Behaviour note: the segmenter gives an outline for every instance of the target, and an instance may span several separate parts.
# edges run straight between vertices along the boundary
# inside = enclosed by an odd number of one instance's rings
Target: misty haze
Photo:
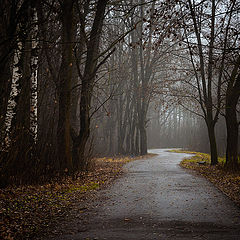
[[[0,0],[0,222],[0,238],[5,240],[22,239],[172,239],[240,239],[240,140],[239,134],[240,112],[240,0],[79,0]]]

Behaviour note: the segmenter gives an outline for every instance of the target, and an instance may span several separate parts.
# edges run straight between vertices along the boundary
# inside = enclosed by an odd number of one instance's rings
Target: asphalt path
[[[182,159],[191,155],[185,154],[168,152],[167,149],[156,149],[149,152],[158,154],[156,157],[134,161],[125,165],[127,173],[115,181],[111,187],[105,190],[100,191],[100,200],[93,203],[94,207],[88,214],[88,221],[83,224],[79,223],[79,230],[73,234],[59,236],[58,239],[86,239],[90,240],[95,239],[127,240],[128,239],[137,240],[142,239],[146,240],[157,239],[209,239],[240,240],[240,209],[236,205],[204,178],[180,167],[179,164]]]

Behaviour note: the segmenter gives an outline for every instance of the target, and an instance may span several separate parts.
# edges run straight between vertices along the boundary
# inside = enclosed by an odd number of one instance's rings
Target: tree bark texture
[[[227,136],[227,141],[226,158],[226,162],[225,166],[228,170],[233,171],[239,170],[238,153],[238,134],[239,124],[237,120],[237,117],[234,104],[228,104],[228,106],[226,106],[226,116]]]
[[[1,28],[0,35],[0,141],[2,145],[5,134],[5,119],[7,111],[8,101],[10,96],[11,88],[11,83],[12,73],[11,64],[13,60],[14,51],[16,47],[16,39],[15,37],[17,29],[16,17],[17,11],[16,6],[7,0],[2,0],[0,6],[0,30]]]
[[[20,50],[21,54],[19,62],[19,71],[21,72],[21,76],[18,80],[18,94],[15,99],[16,103],[15,111],[16,113],[12,121],[11,135],[10,136],[11,140],[7,157],[6,158],[6,162],[3,168],[4,173],[9,179],[14,178],[18,179],[18,183],[30,182],[35,179],[36,162],[34,161],[36,156],[33,134],[30,129],[31,125],[30,123],[31,105],[31,92],[32,86],[31,82],[32,70],[31,62],[32,56],[31,52],[32,48],[32,33],[30,27],[34,11],[32,6],[30,4],[26,4],[24,8],[22,9],[24,17],[21,20],[20,31],[25,32],[19,39],[21,43],[21,48]]]
[[[71,91],[72,70],[73,60],[73,41],[74,37],[73,28],[73,0],[63,0],[62,17],[62,59],[59,76],[59,88],[58,86],[59,94],[59,108],[58,131],[57,135],[58,141],[58,165],[59,171],[63,171],[66,169],[71,172],[72,170],[72,165],[71,142],[70,127]]]
[[[215,125],[211,119],[208,123],[207,121],[208,134],[210,146],[211,160],[211,165],[215,165],[218,164],[218,158],[217,147],[215,133]]]
[[[238,156],[238,135],[239,123],[237,117],[237,105],[240,95],[240,75],[238,71],[240,64],[240,57],[238,57],[238,59],[235,65],[230,78],[228,84],[226,95],[225,117],[226,121],[227,133],[227,142],[226,157],[226,161],[225,168],[231,171],[238,171],[240,167],[239,165]]]

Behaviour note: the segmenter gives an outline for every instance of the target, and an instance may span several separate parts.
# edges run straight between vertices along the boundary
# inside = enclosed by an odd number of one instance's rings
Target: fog
[[[240,82],[239,31],[239,1],[221,1],[217,4],[213,1],[142,1],[100,1],[92,0],[84,2],[80,1],[42,1],[30,4],[24,0],[20,0],[13,7],[12,2],[5,1],[0,8],[0,40],[0,75],[1,89],[0,136],[1,140],[0,169],[2,178],[7,182],[37,181],[42,179],[69,174],[75,175],[82,171],[86,171],[91,159],[98,156],[133,156],[146,155],[149,148],[179,148],[210,153],[212,166],[218,163],[218,156],[226,156],[228,165],[235,166],[238,162],[238,139]],[[13,21],[14,16],[21,16]]]

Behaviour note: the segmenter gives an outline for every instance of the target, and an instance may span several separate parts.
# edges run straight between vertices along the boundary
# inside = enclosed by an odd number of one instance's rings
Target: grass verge
[[[225,162],[225,158],[220,158],[219,156],[219,164],[216,166],[211,166],[210,163],[210,155],[205,153],[187,151],[177,150],[173,150],[173,152],[183,153],[194,154],[191,158],[187,158],[181,161],[180,166],[184,168],[193,170],[197,173],[205,177],[217,187],[226,195],[232,200],[239,206],[240,206],[240,172],[236,173],[233,173],[225,171],[223,167]],[[199,162],[206,162],[206,164],[199,164]]]

